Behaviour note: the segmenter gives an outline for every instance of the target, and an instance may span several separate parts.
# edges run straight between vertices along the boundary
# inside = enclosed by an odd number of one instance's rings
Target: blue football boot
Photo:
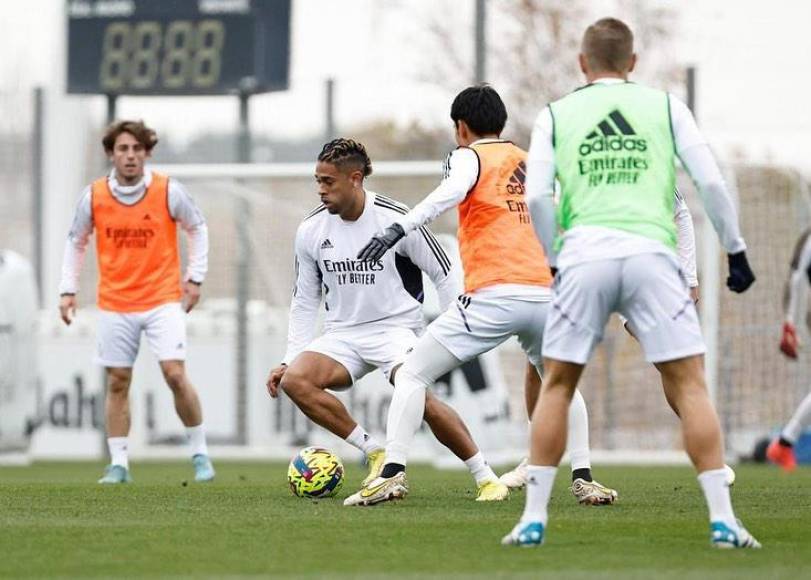
[[[214,480],[215,472],[210,458],[204,454],[197,454],[192,457],[192,461],[194,469],[196,482],[210,482]]]
[[[540,522],[519,522],[510,533],[502,538],[501,545],[512,545],[524,547],[533,547],[542,545],[544,541],[544,525]]]
[[[111,465],[106,466],[103,477],[98,480],[98,484],[119,484],[132,482],[132,479],[127,468],[120,465]]]

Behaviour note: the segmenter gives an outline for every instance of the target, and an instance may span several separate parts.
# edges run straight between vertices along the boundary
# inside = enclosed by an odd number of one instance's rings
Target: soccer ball
[[[292,459],[288,469],[288,480],[290,488],[293,494],[299,497],[315,498],[332,497],[336,495],[343,485],[344,469],[340,459],[327,449],[318,447],[308,447],[303,449]]]
[[[734,485],[736,479],[736,475],[734,471],[730,466],[725,464],[724,466],[725,476],[725,481],[728,486],[731,487]]]

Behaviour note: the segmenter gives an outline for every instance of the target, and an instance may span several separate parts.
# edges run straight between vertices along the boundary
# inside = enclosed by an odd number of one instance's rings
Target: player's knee
[[[308,392],[312,390],[315,386],[312,381],[308,378],[306,374],[293,371],[287,370],[282,378],[280,386],[283,391],[294,401],[299,401],[306,398]]]
[[[108,394],[115,396],[127,396],[131,380],[131,371],[128,369],[110,369],[108,372]]]
[[[421,387],[426,388],[432,381],[428,381],[419,370],[407,361],[398,368],[394,383],[396,387],[401,388],[405,385],[413,387]]]
[[[177,392],[181,391],[185,388],[187,383],[184,369],[180,368],[174,368],[163,371],[165,382],[173,392]]]
[[[441,405],[435,397],[431,396],[427,396],[426,398],[424,414],[423,419],[427,422],[431,423],[431,422],[439,417],[442,410]]]

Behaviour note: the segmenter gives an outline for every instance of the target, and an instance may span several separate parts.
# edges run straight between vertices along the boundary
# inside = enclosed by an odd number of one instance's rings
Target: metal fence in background
[[[759,280],[746,295],[734,295],[725,289],[726,261],[715,235],[709,228],[699,199],[685,174],[678,179],[694,215],[703,301],[718,301],[702,312],[717,313],[717,321],[703,321],[706,330],[715,336],[707,344],[718,344],[707,360],[716,360],[716,400],[730,448],[741,455],[750,452],[754,441],[785,420],[806,388],[806,361],[788,362],[776,350],[782,316],[782,294],[794,241],[809,224],[808,187],[795,171],[783,167],[737,166],[728,171],[733,191],[738,193],[743,233],[749,245],[750,258]],[[206,300],[239,303],[257,299],[279,309],[287,308],[293,281],[292,255],[295,232],[301,220],[318,202],[310,164],[281,165],[173,166],[164,169],[184,181],[208,217],[211,239],[210,272],[205,289]],[[582,389],[590,410],[593,447],[599,449],[680,450],[681,446],[679,423],[665,401],[657,371],[644,361],[639,344],[613,319],[583,378]],[[440,163],[423,162],[415,163],[380,163],[367,187],[413,205],[434,188],[440,176]],[[512,414],[516,421],[524,420],[522,389],[525,360],[516,343],[508,343],[501,351],[503,373],[511,390]],[[455,233],[456,213],[449,212],[431,226],[438,233]]]
[[[34,236],[35,214],[34,195],[35,181],[33,152],[36,144],[35,121],[36,94],[30,91],[0,90],[0,163],[0,248],[12,250],[34,262],[36,249]]]

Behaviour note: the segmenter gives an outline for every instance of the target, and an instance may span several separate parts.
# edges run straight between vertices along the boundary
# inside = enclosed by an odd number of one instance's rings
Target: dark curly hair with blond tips
[[[319,162],[326,162],[334,165],[342,170],[349,168],[362,171],[364,178],[372,174],[372,167],[370,159],[363,144],[351,139],[341,138],[337,138],[325,144],[317,158]]]
[[[108,126],[102,139],[102,144],[106,153],[112,152],[116,141],[119,136],[124,133],[130,133],[149,153],[157,145],[158,139],[155,131],[147,126],[142,121],[123,120],[114,123]]]

